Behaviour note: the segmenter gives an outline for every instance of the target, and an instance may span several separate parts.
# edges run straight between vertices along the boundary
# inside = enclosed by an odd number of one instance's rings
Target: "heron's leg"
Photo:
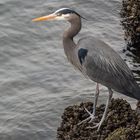
[[[88,122],[92,122],[94,120],[96,111],[96,107],[98,99],[99,93],[99,83],[97,83],[96,86],[96,92],[94,98],[93,108],[93,112],[91,113],[85,108],[86,111],[89,115],[89,117],[77,124],[79,125],[89,120],[91,120]]]
[[[92,113],[95,117],[97,103],[99,94],[99,83],[97,83],[96,86],[96,91],[94,99],[93,108],[93,113]]]
[[[97,128],[98,127],[97,131],[99,131],[101,126],[105,119],[107,114],[109,104],[111,100],[113,93],[113,91],[109,88],[108,87],[109,92],[108,101],[107,99],[105,110],[102,117],[101,121],[99,123],[98,122],[96,126],[92,127],[87,127],[90,128]]]
[[[94,99],[93,108],[92,116],[89,122],[92,122],[95,117],[96,109],[98,99],[99,95],[99,83],[97,83],[96,86],[96,91]]]

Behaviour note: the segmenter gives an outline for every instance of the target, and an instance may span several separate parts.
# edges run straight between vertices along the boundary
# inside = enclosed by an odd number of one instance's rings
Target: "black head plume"
[[[83,17],[79,14],[73,10],[68,8],[62,8],[58,10],[54,13],[57,15],[61,16],[62,14],[66,15],[64,14],[75,14],[84,19],[87,20],[87,19]]]

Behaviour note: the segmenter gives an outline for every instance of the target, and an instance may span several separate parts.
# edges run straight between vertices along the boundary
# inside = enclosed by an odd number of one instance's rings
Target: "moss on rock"
[[[119,128],[114,131],[110,134],[109,135],[105,140],[133,140],[134,138],[133,134],[134,134],[132,130],[128,128],[121,128],[123,127]]]

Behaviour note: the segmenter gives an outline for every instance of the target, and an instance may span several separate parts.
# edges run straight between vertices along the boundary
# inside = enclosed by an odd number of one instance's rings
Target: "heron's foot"
[[[77,124],[80,125],[83,123],[88,121],[90,124],[95,118],[95,117],[94,113],[89,112],[87,109],[86,107],[85,109],[88,114],[90,116],[79,123]]]
[[[97,131],[99,131],[103,123],[103,120],[102,120],[98,123],[96,123],[96,125],[92,127],[90,126],[91,127],[87,127],[87,129],[93,129],[97,128]]]

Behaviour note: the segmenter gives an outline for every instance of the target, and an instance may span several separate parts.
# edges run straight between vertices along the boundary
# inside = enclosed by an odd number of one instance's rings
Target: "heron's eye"
[[[61,13],[57,13],[57,16],[61,16],[62,14]]]

